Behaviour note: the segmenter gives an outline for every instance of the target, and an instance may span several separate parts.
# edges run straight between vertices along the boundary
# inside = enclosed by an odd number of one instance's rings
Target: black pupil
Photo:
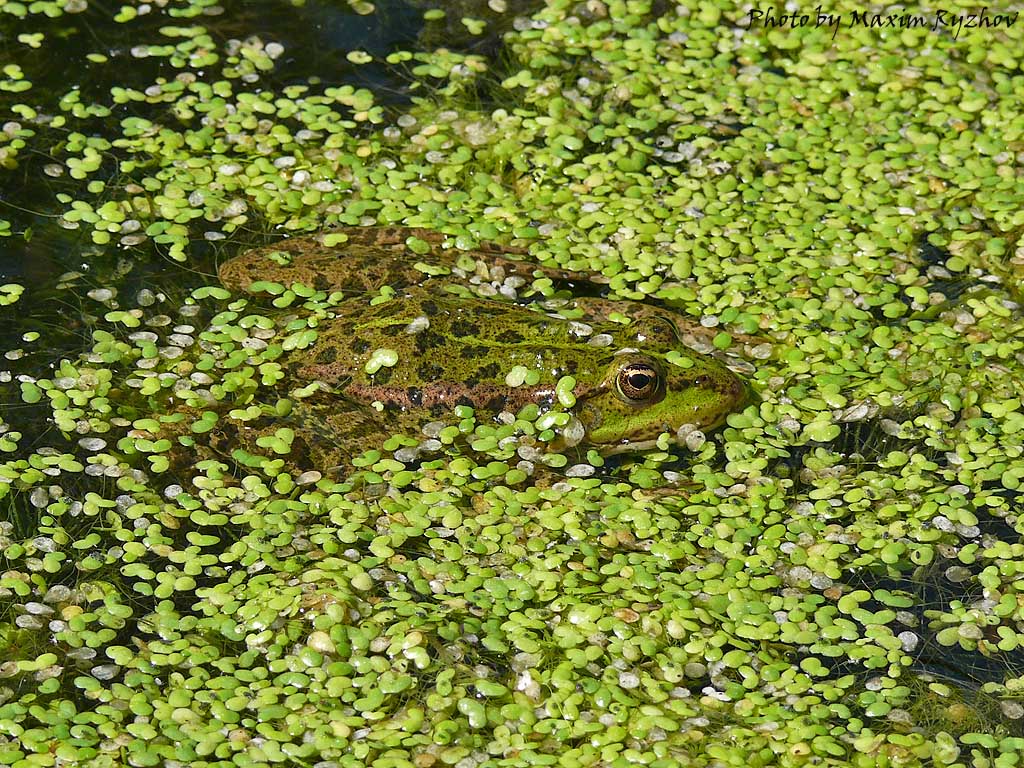
[[[628,377],[628,382],[631,387],[637,390],[642,390],[648,387],[651,381],[651,377],[649,375],[641,373],[631,373]]]

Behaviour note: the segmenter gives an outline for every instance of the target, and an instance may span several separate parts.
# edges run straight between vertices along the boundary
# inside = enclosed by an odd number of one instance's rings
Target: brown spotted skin
[[[473,406],[479,419],[534,403],[544,408],[555,405],[558,380],[570,375],[576,382],[574,411],[586,429],[585,442],[608,454],[647,445],[665,431],[673,433],[685,423],[709,429],[747,401],[747,386],[719,362],[690,350],[681,341],[677,317],[635,302],[589,298],[569,303],[577,323],[504,300],[473,296],[481,285],[499,285],[511,275],[528,281],[537,275],[577,281],[583,276],[526,262],[522,250],[485,243],[469,253],[444,246],[445,237],[429,230],[398,227],[336,229],[348,237],[342,245],[324,246],[323,234],[293,239],[245,253],[223,264],[218,273],[227,287],[246,292],[254,282],[301,283],[319,290],[352,293],[318,329],[318,339],[310,349],[282,358],[292,387],[320,380],[327,390],[299,405],[285,420],[276,417],[240,426],[237,444],[256,454],[255,439],[285,425],[296,431],[292,461],[300,467],[321,469],[348,465],[351,458],[396,432],[415,437],[425,422],[448,417],[457,405]],[[626,400],[617,383],[625,365],[638,362],[659,372],[660,390],[642,403]],[[516,365],[539,373],[539,383],[512,387],[505,380]],[[398,356],[395,364],[367,374],[366,364],[378,350],[391,350]],[[371,305],[368,295],[388,285],[398,292],[388,301]],[[430,244],[428,253],[415,253],[410,246],[414,238]],[[628,326],[607,319],[616,312],[630,318]],[[447,292],[460,285],[463,295]]]
[[[451,271],[471,266],[474,274],[489,276],[497,269],[505,276],[514,275],[530,280],[538,275],[561,279],[589,280],[594,276],[542,266],[525,261],[526,249],[481,242],[471,253],[444,246],[445,236],[432,230],[406,227],[358,227],[337,229],[313,235],[288,239],[276,244],[250,250],[221,264],[218,270],[220,281],[230,289],[249,293],[252,282],[267,281],[288,285],[299,283],[319,290],[361,294],[375,292],[384,286],[399,288],[421,285],[429,280],[440,281],[451,280]],[[426,253],[417,253],[408,243],[413,239],[423,241],[431,247]],[[348,238],[343,243],[329,246],[323,244],[328,235],[343,235]],[[445,273],[433,278],[417,264]]]

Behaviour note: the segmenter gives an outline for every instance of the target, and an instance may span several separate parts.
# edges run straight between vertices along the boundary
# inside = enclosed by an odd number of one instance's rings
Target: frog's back
[[[298,282],[321,291],[338,291],[355,294],[373,292],[384,286],[400,288],[422,284],[434,274],[450,274],[453,270],[490,272],[496,268],[505,275],[514,274],[528,279],[537,274],[560,278],[572,277],[577,274],[524,261],[526,249],[485,242],[477,244],[470,250],[460,250],[451,246],[444,234],[431,230],[409,227],[350,227],[286,239],[272,245],[252,249],[221,264],[217,273],[221,281],[229,289],[253,293],[252,285],[261,281],[281,283],[287,286]]]
[[[299,372],[300,378],[321,380],[357,399],[412,408],[462,404],[494,410],[496,406],[515,408],[530,402],[543,402],[553,397],[555,385],[562,376],[573,376],[582,382],[599,379],[615,351],[580,337],[572,323],[512,304],[440,294],[414,288],[402,298],[371,306],[359,300],[321,330],[317,341]],[[541,381],[529,387],[510,387],[507,376],[517,366],[541,373]],[[389,364],[376,366],[374,360],[384,360]]]

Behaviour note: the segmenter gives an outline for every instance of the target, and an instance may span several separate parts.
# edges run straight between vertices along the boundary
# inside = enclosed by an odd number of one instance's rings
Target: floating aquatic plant
[[[54,275],[3,277],[5,361],[0,429],[0,764],[327,763],[357,766],[780,764],[1012,764],[1021,749],[1020,515],[1024,424],[1018,238],[1021,229],[1019,28],[967,30],[958,38],[924,29],[758,29],[734,6],[596,0],[509,11],[504,2],[416,9],[431,24],[489,40],[479,49],[408,44],[380,54],[363,40],[341,58],[362,73],[383,61],[405,76],[403,94],[320,72],[282,73],[295,47],[294,27],[260,28],[259,18],[205,0],[102,7],[88,3],[5,3],[0,95],[10,117],[0,132],[0,184],[29,184],[38,213],[4,210],[4,243],[40,243],[47,215],[82,242],[58,252]],[[609,295],[660,302],[701,322],[713,348],[736,353],[760,397],[714,435],[692,430],[641,456],[603,458],[572,443],[572,382],[560,381],[555,412],[526,409],[497,424],[470,410],[370,446],[345,478],[325,467],[291,468],[290,408],[316,392],[287,380],[284,361],[308,348],[344,295],[267,282],[262,299],[241,299],[211,280],[213,262],[264,236],[390,221],[445,231],[456,248],[517,239],[541,262],[603,275]],[[50,333],[81,316],[83,344],[59,359],[47,358]],[[261,445],[219,447],[235,426],[276,419]],[[87,72],[76,89],[47,69],[63,50]],[[70,314],[27,329],[18,324],[75,293]],[[529,288],[540,302],[572,297],[543,278]],[[125,42],[101,46],[80,20]],[[509,368],[509,386],[530,386],[530,371]],[[281,5],[306,28],[310,7]]]

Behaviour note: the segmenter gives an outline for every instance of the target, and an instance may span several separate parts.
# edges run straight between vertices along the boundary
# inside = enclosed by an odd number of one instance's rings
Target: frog
[[[353,459],[397,434],[423,436],[425,426],[457,422],[462,408],[471,408],[477,421],[509,422],[524,406],[534,405],[540,414],[555,409],[569,412],[571,428],[535,450],[594,449],[603,457],[652,449],[666,433],[670,441],[681,439],[687,429],[712,430],[751,399],[750,386],[724,363],[683,343],[690,333],[707,345],[709,330],[686,318],[647,303],[592,295],[547,300],[519,295],[539,278],[569,286],[601,285],[590,273],[530,262],[524,248],[481,241],[460,249],[458,240],[422,227],[380,226],[339,228],[251,249],[220,264],[217,277],[229,291],[258,296],[298,284],[332,295],[333,311],[317,323],[315,343],[282,357],[281,389],[312,388],[315,392],[226,428],[223,420],[214,437],[223,453],[239,447],[251,454],[267,454],[268,439],[285,428],[290,439],[287,465],[337,474],[351,468]]]

